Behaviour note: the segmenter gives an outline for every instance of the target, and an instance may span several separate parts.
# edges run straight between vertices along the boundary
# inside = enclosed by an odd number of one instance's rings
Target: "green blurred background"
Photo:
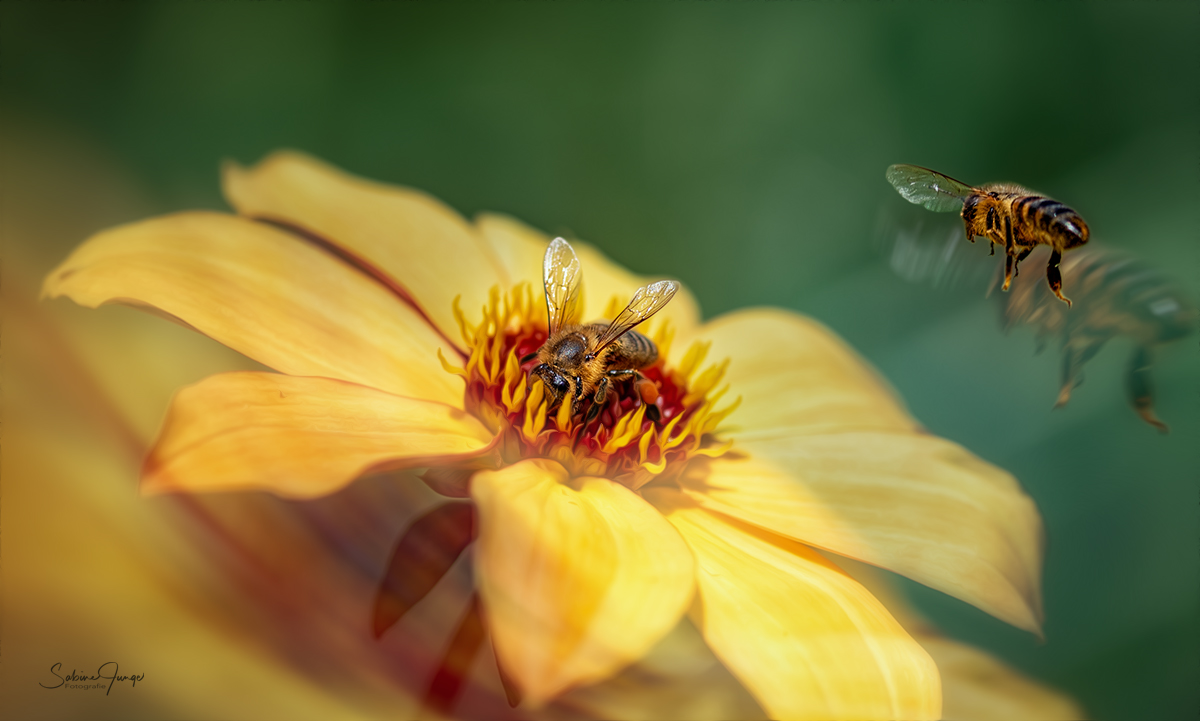
[[[1088,379],[1065,409],[1050,413],[1058,385],[1057,352],[1035,356],[1029,330],[1003,335],[983,292],[940,292],[896,279],[874,249],[879,213],[901,201],[883,179],[885,166],[902,161],[932,167],[968,181],[1015,180],[1062,199],[1085,215],[1097,241],[1132,251],[1172,273],[1195,299],[1200,293],[1200,248],[1197,225],[1200,16],[1195,3],[913,4],[743,3],[480,4],[228,2],[230,3],[3,3],[3,118],[11,147],[52,131],[110,159],[143,189],[139,215],[112,211],[105,224],[186,208],[223,208],[215,172],[222,157],[251,163],[279,146],[301,148],[359,175],[427,190],[469,216],[484,209],[505,212],[551,232],[584,237],[633,270],[678,276],[695,291],[707,317],[747,305],[778,305],[813,315],[843,335],[888,376],[926,427],[1016,474],[1040,506],[1047,528],[1045,644],[954,600],[908,583],[906,589],[943,628],[1078,698],[1094,718],[1194,718],[1200,706],[1198,515],[1200,389],[1196,336],[1166,349],[1154,370],[1160,415],[1173,429],[1162,437],[1127,408],[1122,375],[1131,346],[1114,341],[1087,368]],[[96,227],[30,251],[48,267]],[[23,186],[9,167],[6,187]]]

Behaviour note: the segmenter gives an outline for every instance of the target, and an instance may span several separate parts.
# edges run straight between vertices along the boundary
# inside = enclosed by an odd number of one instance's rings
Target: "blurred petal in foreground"
[[[329,494],[369,471],[406,467],[421,467],[470,457],[486,448],[493,436],[472,416],[445,404],[389,394],[369,387],[331,379],[264,373],[232,373],[212,376],[179,392],[143,469],[142,488],[149,492],[186,490],[196,492],[244,490],[266,488],[288,497],[315,497]]]
[[[472,491],[480,513],[480,537],[477,555],[477,574],[502,665],[520,684],[531,703],[539,704],[570,685],[603,679],[642,656],[679,621],[692,595],[692,557],[676,531],[644,500],[621,485],[602,478],[571,479],[557,462],[529,460],[498,472],[476,474]]]

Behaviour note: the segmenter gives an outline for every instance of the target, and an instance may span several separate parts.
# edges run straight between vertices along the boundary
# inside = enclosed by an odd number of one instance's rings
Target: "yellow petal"
[[[388,392],[462,406],[463,382],[442,370],[435,352],[446,344],[422,318],[376,282],[326,253],[281,231],[237,217],[199,211],[157,218],[104,231],[75,250],[46,280],[43,293],[51,297],[66,296],[89,308],[115,302],[155,309],[276,370],[295,375],[328,376],[379,388]]]
[[[739,410],[721,427],[725,436],[735,438],[779,438],[807,434],[840,432],[859,429],[908,430],[917,427],[892,389],[859,355],[825,327],[810,319],[779,309],[753,309],[733,312],[712,320],[696,332],[695,338],[713,342],[707,358],[715,362],[728,357],[731,361],[725,377],[733,394],[743,397]],[[671,347],[678,354],[686,352],[693,339],[685,336]]]
[[[689,603],[693,589],[693,559],[676,531],[647,502],[624,487],[603,478],[568,478],[563,468],[550,460],[529,460],[496,472],[480,472],[472,479],[472,494],[479,512],[479,538],[476,553],[476,572],[498,658],[534,707],[571,686],[606,678],[642,656],[674,627]]]
[[[944,721],[1063,721],[1087,718],[1082,709],[1066,695],[1027,677],[983,651],[945,637],[928,621],[913,609],[888,574],[874,567],[844,558],[836,558],[835,563],[879,599],[894,617],[933,658],[942,676]]]
[[[105,716],[112,718],[283,718],[348,719],[416,718],[418,699],[397,669],[425,668],[393,662],[381,668],[379,647],[364,632],[364,601],[370,600],[385,539],[405,518],[381,521],[364,532],[360,518],[330,513],[331,505],[290,504],[264,495],[147,500],[134,493],[138,468],[174,389],[238,360],[235,353],[201,336],[133,312],[92,313],[65,303],[36,303],[37,289],[48,266],[39,262],[36,275],[6,251],[4,273],[4,387],[3,466],[4,662],[1,718],[86,717],[103,696]],[[119,674],[146,674],[144,682],[117,681],[110,692],[41,688],[60,682],[49,667],[61,661],[60,674],[93,674],[106,661],[119,662]],[[298,656],[335,659],[355,687],[325,685],[292,661]],[[389,489],[373,498],[419,498],[419,482],[403,490]],[[66,196],[51,206],[78,223]],[[430,640],[410,640],[413,655],[427,654]],[[331,541],[331,532],[357,545],[358,552]],[[348,562],[348,553],[367,553],[367,563]],[[371,518],[397,507],[382,502]],[[61,658],[47,658],[47,649],[63,649]],[[106,342],[100,331],[115,332]]]
[[[755,721],[768,718],[760,706],[746,689],[717,658],[693,623],[685,617],[670,633],[645,656],[620,673],[600,683],[577,688],[557,698],[551,712],[566,709],[560,716],[599,719],[627,719],[675,721],[682,719],[690,721]]]
[[[981,460],[955,444],[933,436],[866,432],[742,442],[737,447],[750,458],[714,460],[706,471],[694,472],[682,481],[687,493],[705,508],[720,511],[794,539],[899,573],[963,600],[1015,626],[1040,634],[1042,527],[1036,507],[1011,475]]]
[[[379,183],[353,176],[307,155],[293,151],[279,151],[248,170],[231,162],[223,167],[223,187],[226,198],[239,214],[286,221],[322,236],[398,281],[435,325],[450,338],[458,338],[458,326],[451,307],[455,297],[461,295],[464,308],[475,312],[487,302],[489,290],[495,285],[509,285],[473,227],[448,206],[421,191]]]
[[[287,497],[316,497],[334,492],[368,470],[429,465],[433,460],[471,455],[485,448],[493,438],[474,417],[443,404],[392,395],[367,387],[330,379],[243,372],[215,375],[180,391],[174,400],[159,437],[145,464],[142,483],[144,491],[220,491],[262,489]]]
[[[937,719],[941,713],[939,673],[930,658],[871,593],[811,548],[698,508],[685,495],[670,489],[653,489],[645,495],[680,532],[696,557],[698,598],[691,614],[715,653],[758,699],[772,719]]]
[[[484,213],[476,218],[476,224],[513,283],[524,281],[532,285],[536,298],[542,291],[542,260],[551,237],[508,216]],[[606,257],[600,250],[583,241],[571,239],[570,243],[579,258],[582,277],[583,320],[588,321],[602,319],[612,298],[616,297],[622,305],[629,302],[636,290],[654,281],[663,280],[664,276],[640,276],[630,272]],[[682,285],[670,303],[651,320],[646,322],[646,328],[668,319],[677,332],[690,332],[698,326],[700,318],[699,304],[686,286]]]
[[[1076,721],[1087,717],[1082,708],[1067,696],[1025,676],[984,652],[953,640],[932,634],[914,635],[936,663],[943,677],[943,717],[945,721]]]

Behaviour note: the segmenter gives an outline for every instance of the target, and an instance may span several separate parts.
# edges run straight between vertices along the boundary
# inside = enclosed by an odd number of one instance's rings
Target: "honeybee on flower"
[[[660,418],[657,386],[638,371],[653,365],[658,360],[659,352],[655,343],[633,329],[653,316],[672,299],[680,286],[675,281],[659,281],[639,289],[630,302],[612,321],[584,324],[578,322],[578,296],[581,279],[578,260],[568,241],[556,237],[547,249],[544,265],[544,283],[548,320],[547,339],[539,350],[522,360],[535,358],[541,362],[530,371],[542,380],[555,401],[573,406],[585,398],[592,402],[585,421],[590,422],[605,404],[611,387],[621,380],[633,380],[647,409],[647,416],[656,422]]]
[[[887,386],[851,349],[818,323],[779,309],[745,310],[702,323],[694,299],[682,284],[645,330],[662,362],[637,370],[656,386],[661,423],[649,418],[644,395],[623,392],[604,397],[585,435],[574,403],[554,404],[543,383],[529,383],[521,360],[545,345],[550,322],[534,294],[548,238],[508,218],[485,214],[471,224],[429,196],[355,179],[303,155],[280,152],[251,170],[227,166],[224,188],[238,215],[190,211],[123,226],[92,237],[47,277],[43,292],[93,307],[113,301],[149,308],[194,328],[278,371],[219,374],[178,392],[143,469],[145,492],[264,490],[294,499],[326,496],[371,470],[418,468],[429,485],[452,500],[430,512],[458,519],[447,559],[473,544],[476,625],[490,636],[501,676],[527,707],[536,708],[570,689],[608,678],[643,656],[687,614],[721,661],[773,718],[937,718],[941,713],[941,679],[933,660],[873,595],[815,548],[899,572],[1032,632],[1040,631],[1041,525],[1034,505],[1009,474],[922,430]],[[579,241],[572,245],[589,278],[580,303],[611,318],[645,283]]]

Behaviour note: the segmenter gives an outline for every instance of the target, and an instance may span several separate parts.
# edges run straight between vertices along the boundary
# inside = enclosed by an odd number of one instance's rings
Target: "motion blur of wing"
[[[929,214],[918,206],[889,202],[881,209],[874,244],[878,253],[887,259],[890,268],[897,276],[908,282],[928,285],[938,289],[965,289],[983,291],[988,289],[997,267],[1003,267],[1003,261],[989,255],[988,241],[972,243],[967,241],[961,220],[956,217]]]

